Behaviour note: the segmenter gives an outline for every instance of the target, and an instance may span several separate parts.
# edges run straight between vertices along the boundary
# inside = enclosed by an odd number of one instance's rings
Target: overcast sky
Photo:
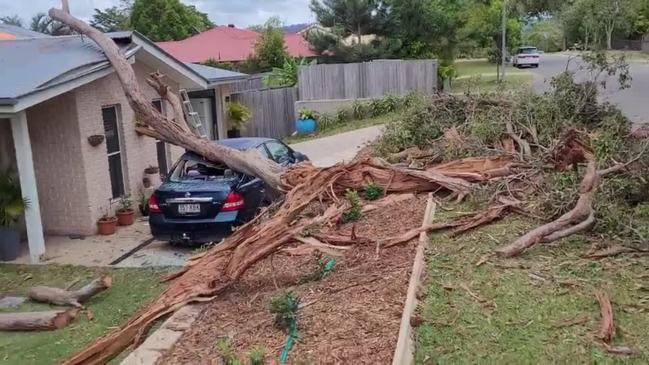
[[[246,27],[250,25],[261,24],[268,18],[272,16],[279,16],[286,24],[307,23],[311,22],[315,19],[308,8],[309,0],[180,0],[184,3],[196,6],[201,11],[207,13],[214,23],[220,25],[233,23],[239,27]],[[61,0],[0,0],[0,16],[19,14],[26,24],[32,16],[39,12],[46,12],[53,6],[60,7]],[[101,9],[119,4],[120,0],[69,0],[72,15],[88,20],[92,15],[96,7]]]

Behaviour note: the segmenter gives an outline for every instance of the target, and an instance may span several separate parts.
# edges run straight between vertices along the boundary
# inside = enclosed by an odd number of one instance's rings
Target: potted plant
[[[230,101],[226,105],[227,116],[230,123],[230,128],[227,133],[228,138],[237,138],[241,136],[241,132],[252,117],[251,111],[244,105],[238,102],[234,102]]]
[[[109,207],[101,218],[97,221],[98,229],[98,235],[113,235],[116,231],[117,223],[117,219],[112,213],[112,202],[110,207]]]
[[[298,120],[296,122],[296,129],[299,134],[310,134],[316,132],[316,128],[315,111],[308,109],[304,109],[300,111]]]
[[[121,226],[127,226],[132,225],[135,221],[135,211],[132,207],[132,201],[129,195],[125,195],[120,198],[119,204],[119,208],[116,213],[118,224]]]
[[[20,230],[15,226],[19,218],[29,206],[28,200],[23,198],[18,181],[10,171],[6,171],[0,178],[0,260],[7,261],[15,260],[20,255]]]
[[[140,212],[143,217],[148,217],[149,213],[149,200],[144,192],[142,192],[142,193],[139,204],[139,208]]]

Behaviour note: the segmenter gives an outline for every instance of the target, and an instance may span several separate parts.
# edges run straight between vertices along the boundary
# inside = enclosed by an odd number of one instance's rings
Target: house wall
[[[73,233],[88,234],[93,233],[93,223],[89,215],[88,194],[85,181],[86,169],[82,159],[82,147],[74,93],[66,93],[27,109],[27,117],[31,142],[43,226],[46,233]]]
[[[27,114],[44,229],[47,234],[77,234],[88,235],[96,233],[96,222],[106,211],[117,209],[117,201],[112,200],[106,143],[93,147],[86,141],[90,135],[104,135],[102,107],[117,105],[125,189],[137,205],[142,189],[143,170],[150,165],[157,166],[156,140],[135,134],[135,116],[129,105],[116,75],[111,74],[68,93],[56,97],[27,109]],[[144,80],[153,70],[138,61],[133,66],[143,92],[151,101],[159,99],[159,95]],[[5,135],[11,135],[10,123],[0,123],[0,152],[4,156],[0,161],[16,159],[4,157]],[[185,151],[177,148],[170,148],[171,162]],[[177,92],[178,84],[168,79],[169,87]]]
[[[83,164],[86,168],[85,177],[88,194],[88,215],[92,224],[86,227],[94,232],[95,228],[95,222],[107,211],[117,209],[117,202],[111,199],[110,177],[105,143],[95,147],[90,146],[86,141],[88,136],[96,134],[104,134],[104,129],[102,115],[102,107],[118,105],[118,120],[120,131],[120,138],[125,185],[126,192],[132,196],[134,204],[138,202],[143,189],[142,182],[144,168],[157,165],[156,141],[150,137],[138,136],[135,132],[135,115],[129,105],[116,74],[112,74],[81,87],[75,91],[76,97],[76,108],[78,114]],[[133,66],[143,93],[152,101],[159,98],[159,94],[145,82],[146,77],[154,71],[142,63],[136,62]],[[174,163],[174,158],[179,152],[173,147],[170,152],[171,158],[170,163]],[[178,84],[167,78],[168,85],[177,92]],[[167,104],[166,109],[172,110]]]

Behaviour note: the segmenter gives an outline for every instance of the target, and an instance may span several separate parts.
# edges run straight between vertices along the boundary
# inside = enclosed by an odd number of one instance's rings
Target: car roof
[[[538,49],[537,47],[531,46],[521,46],[523,47],[518,47],[518,49]]]
[[[271,138],[253,137],[245,137],[243,138],[233,138],[223,139],[215,141],[217,143],[222,144],[222,145],[240,150],[246,150],[254,148],[264,143],[270,141],[275,140]]]

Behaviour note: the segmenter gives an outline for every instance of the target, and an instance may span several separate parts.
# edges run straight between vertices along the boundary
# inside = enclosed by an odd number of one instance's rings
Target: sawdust
[[[378,257],[374,243],[355,246],[338,259],[332,272],[325,279],[303,283],[316,268],[314,256],[299,256],[275,255],[262,261],[250,270],[218,300],[211,302],[192,327],[159,363],[164,364],[219,364],[219,354],[215,345],[220,338],[230,337],[234,352],[247,361],[249,350],[262,345],[266,350],[266,364],[277,364],[287,334],[273,325],[273,317],[268,309],[272,297],[291,289],[299,296],[302,307],[298,313],[299,337],[289,356],[289,364],[390,364],[396,343],[400,320],[416,245],[416,239],[408,244],[380,251]],[[367,213],[355,226],[357,235],[375,240],[405,232],[420,225],[424,215],[425,197],[421,196],[413,200],[399,203]],[[352,224],[339,227],[342,232],[351,232]],[[280,286],[275,289],[274,280]]]

